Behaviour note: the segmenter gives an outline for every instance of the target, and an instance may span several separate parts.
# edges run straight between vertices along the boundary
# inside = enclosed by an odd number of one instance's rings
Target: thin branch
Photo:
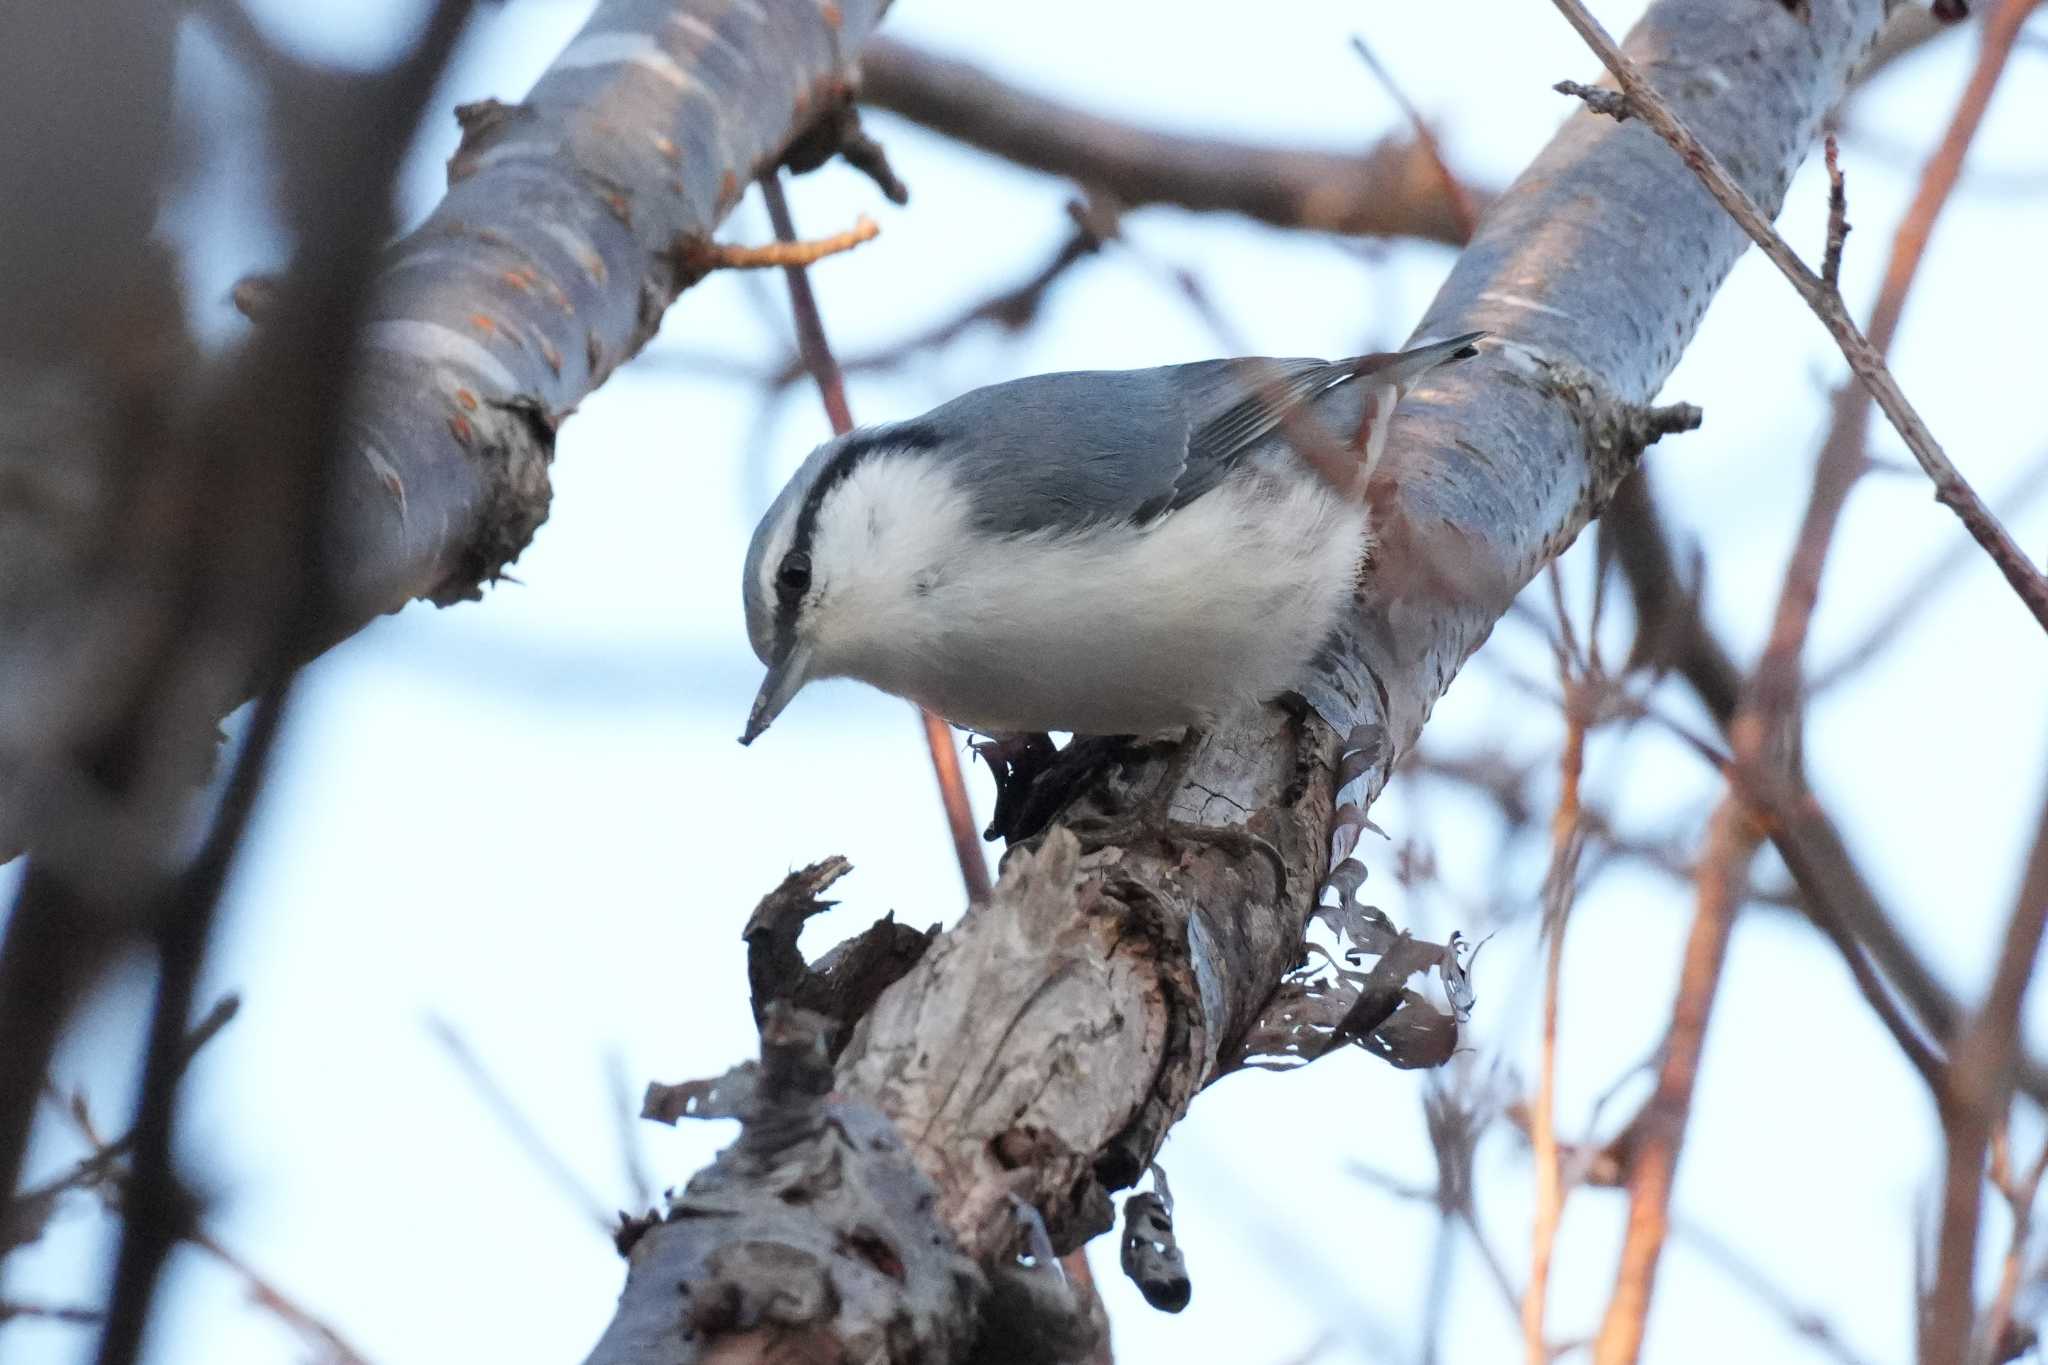
[[[1840,1365],[1868,1365],[1864,1358],[1854,1351],[1835,1328],[1822,1315],[1791,1297],[1772,1274],[1753,1264],[1734,1247],[1696,1221],[1674,1218],[1671,1230],[1673,1237],[1701,1255],[1782,1319],[1790,1330]]]
[[[1544,885],[1544,932],[1546,946],[1539,1082],[1529,1128],[1536,1179],[1536,1211],[1533,1223],[1530,1276],[1521,1307],[1527,1365],[1550,1365],[1550,1350],[1545,1331],[1548,1282],[1566,1194],[1555,1129],[1556,1054],[1564,934],[1577,887],[1579,863],[1584,844],[1580,799],[1586,734],[1590,718],[1591,687],[1573,674],[1570,661],[1560,650],[1560,680],[1565,696],[1565,732],[1560,758],[1560,794],[1551,825],[1552,848],[1550,868]],[[1561,625],[1567,620],[1560,608]]]
[[[828,237],[806,241],[791,241],[751,247],[708,242],[687,252],[691,267],[707,271],[721,269],[805,268],[831,256],[846,252],[879,236],[879,226],[868,216],[862,214],[851,229]]]
[[[1902,640],[1907,623],[1931,604],[1954,575],[1973,562],[1978,550],[1968,538],[1959,538],[1950,547],[1934,556],[1924,567],[1907,575],[1903,589],[1885,594],[1888,604],[1882,615],[1867,627],[1860,639],[1814,673],[1807,687],[1810,696],[1832,687],[1864,668],[1881,652]],[[2002,518],[2013,518],[2032,506],[2048,488],[2048,456],[2042,456],[1997,498]]]
[[[551,1184],[577,1206],[605,1240],[611,1240],[616,1223],[608,1204],[586,1184],[570,1163],[553,1150],[532,1122],[493,1075],[453,1024],[436,1014],[426,1019],[427,1030],[514,1142],[548,1178]]]
[[[1009,161],[1113,194],[1127,209],[1160,203],[1198,210],[1237,212],[1276,226],[1359,235],[1418,237],[1457,246],[1468,236],[1430,156],[1415,141],[1385,141],[1360,156],[1178,135],[1120,123],[1009,85],[979,68],[888,40],[875,40],[864,51],[859,99]],[[1492,194],[1472,194],[1482,210]]]
[[[2048,801],[2044,805],[1987,1000],[1957,1048],[1942,1116],[1947,1139],[1947,1161],[1935,1273],[1923,1323],[1922,1365],[1962,1365],[1967,1358],[1975,1313],[1974,1277],[1985,1154],[1995,1123],[2007,1104],[2019,1042],[2019,1019],[2048,919]]]
[[[0,1326],[17,1319],[30,1319],[88,1326],[102,1322],[104,1315],[99,1309],[85,1306],[43,1304],[35,1302],[0,1299]]]
[[[305,1345],[316,1351],[320,1365],[369,1365],[368,1360],[331,1325],[305,1307],[203,1228],[194,1228],[186,1239],[212,1256],[241,1279],[246,1290],[254,1302],[297,1334]]]
[[[1869,338],[1857,327],[1836,291],[1804,264],[1713,154],[1679,118],[1579,0],[1553,1],[1618,81],[1632,113],[1642,118],[1672,147],[1710,193],[1780,269],[1833,336],[1849,364],[1935,485],[1937,500],[1950,508],[1971,532],[2042,627],[2048,630],[2048,582],[1960,473],[1895,382],[1873,337],[1888,340],[1898,316],[1879,310]],[[1967,146],[2032,0],[2004,0],[1985,30],[1980,60],[1944,146]],[[1929,228],[1947,189],[1932,176],[1909,218]],[[1920,204],[1932,194],[1931,209],[1922,216]]]
[[[1469,241],[1478,221],[1478,210],[1471,195],[1457,175],[1452,171],[1432,130],[1391,74],[1374,55],[1362,36],[1354,35],[1351,41],[1354,50],[1406,116],[1416,137],[1417,144],[1435,168],[1445,196],[1459,228],[1461,241]]]
[[[992,885],[950,728],[944,720],[917,707],[959,868],[969,899],[977,904],[988,900]],[[784,266],[800,354],[813,377],[835,435],[846,435],[854,426],[843,375],[833,355],[803,263],[791,263]],[[775,231],[782,243],[795,243],[798,239],[778,173],[772,171],[758,181]]]
[[[1861,991],[1923,1077],[1938,1073],[1941,1059],[1925,1039],[1952,1040],[1961,1030],[1961,1007],[1898,927],[1859,868],[1843,836],[1815,794],[1799,778],[1794,763],[1795,786],[1772,813],[1767,832],[1801,892],[1799,906],[1838,949]],[[1629,579],[1652,659],[1675,666],[1725,733],[1734,727],[1743,681],[1727,651],[1701,615],[1696,596],[1680,587],[1670,547],[1643,479],[1625,482],[1601,528],[1615,539],[1618,561]],[[2048,1068],[2029,1058],[2022,1066],[2023,1085],[2029,1094],[2048,1103]],[[1910,1006],[1913,1018],[1906,1017],[1894,992]],[[1752,799],[1768,799],[1772,793],[1752,792]]]
[[[2007,1250],[2002,1262],[1999,1284],[1979,1332],[1979,1357],[2001,1364],[2022,1354],[2014,1329],[2014,1309],[2025,1272],[2025,1260],[2031,1235],[2034,1207],[2044,1176],[2048,1174],[2048,1141],[2044,1143],[2026,1172],[2016,1175],[2011,1166],[2009,1122],[2000,1122],[1994,1131],[1991,1180],[2007,1207],[2010,1223]]]
[[[1668,1223],[1670,1194],[1697,1078],[1706,1029],[1720,979],[1733,918],[1743,896],[1747,867],[1761,837],[1744,803],[1732,790],[1722,801],[1711,820],[1699,880],[1698,906],[1687,947],[1657,1087],[1635,1122],[1639,1138],[1629,1177],[1629,1217],[1617,1283],[1592,1350],[1595,1365],[1628,1365],[1638,1357]]]

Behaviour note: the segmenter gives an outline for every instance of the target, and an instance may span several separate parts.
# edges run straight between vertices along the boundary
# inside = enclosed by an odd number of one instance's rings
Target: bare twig
[[[1881,310],[1874,318],[1869,338],[1854,324],[1839,294],[1805,264],[1711,152],[1678,117],[1579,0],[1553,1],[1619,82],[1630,111],[1648,123],[1673,148],[1711,194],[1782,271],[1837,342],[1851,368],[1897,430],[1935,486],[1936,497],[1961,519],[2041,626],[2048,630],[2048,581],[1958,471],[1897,384],[1873,338],[1889,336],[1897,318]],[[1944,146],[1957,145],[1950,181],[2008,55],[2021,22],[2034,0],[2005,0],[1986,28],[1979,62]],[[1947,188],[1927,184],[1911,218],[1929,227]],[[1918,204],[1931,196],[1931,210],[1920,220]]]
[[[1559,669],[1565,700],[1565,731],[1560,758],[1560,794],[1551,825],[1551,861],[1544,887],[1544,932],[1546,946],[1539,1083],[1529,1122],[1536,1181],[1536,1210],[1533,1222],[1530,1273],[1522,1304],[1524,1347],[1528,1365],[1550,1365],[1550,1349],[1545,1332],[1548,1281],[1566,1193],[1555,1131],[1556,1057],[1563,940],[1576,889],[1584,835],[1581,819],[1580,786],[1593,691],[1587,679],[1574,675],[1572,658],[1560,648]],[[1570,629],[1560,603],[1561,629]]]
[[[992,885],[950,729],[944,720],[917,707],[960,870],[970,901],[986,902]],[[835,434],[850,433],[854,425],[843,377],[824,332],[821,315],[802,263],[784,266],[801,356],[813,377]],[[772,171],[758,181],[777,237],[787,244],[798,240],[778,173]]]
[[[1744,803],[1731,789],[1712,817],[1700,870],[1698,906],[1687,946],[1657,1087],[1634,1124],[1640,1136],[1629,1177],[1629,1219],[1616,1286],[1592,1350],[1595,1365],[1628,1365],[1638,1357],[1668,1223],[1670,1194],[1693,1095],[1708,1022],[1719,982],[1734,914],[1742,899],[1747,867],[1761,836]]]
[[[428,1031],[517,1146],[545,1173],[551,1183],[583,1212],[602,1237],[609,1241],[616,1223],[609,1205],[585,1183],[573,1167],[549,1146],[545,1139],[452,1023],[435,1014],[425,1022]]]
[[[1814,673],[1808,684],[1809,696],[1825,691],[1868,665],[1878,654],[1901,639],[1908,621],[1932,603],[1954,575],[1972,562],[1978,551],[1968,538],[1960,538],[1923,567],[1907,576],[1902,590],[1885,594],[1888,604],[1882,615],[1867,627],[1860,639]],[[2040,458],[1996,498],[2002,517],[2011,518],[2033,505],[2048,488],[2048,457]]]
[[[1671,1230],[1672,1236],[1701,1255],[1782,1319],[1788,1328],[1823,1354],[1843,1365],[1868,1365],[1864,1358],[1854,1351],[1827,1319],[1789,1295],[1773,1275],[1753,1264],[1735,1248],[1700,1223],[1674,1217]]]
[[[732,269],[803,268],[834,255],[846,252],[877,237],[880,229],[871,218],[862,214],[851,229],[828,237],[806,241],[781,242],[751,247],[708,242],[687,252],[691,267],[699,270]]]
[[[101,1311],[92,1307],[69,1305],[55,1305],[24,1301],[0,1299],[0,1327],[14,1319],[32,1319],[78,1325],[94,1325],[104,1320]]]
[[[1418,145],[1436,169],[1446,199],[1460,230],[1460,241],[1469,241],[1478,220],[1478,211],[1472,197],[1458,176],[1452,171],[1432,130],[1391,74],[1374,55],[1362,36],[1354,35],[1351,41],[1354,50],[1406,116],[1415,134]]]
[[[1948,1143],[1942,1217],[1933,1282],[1923,1321],[1921,1359],[1924,1365],[1963,1365],[1968,1353],[1975,1312],[1974,1285],[1978,1226],[1987,1143],[2008,1100],[2019,1043],[2018,1021],[2048,919],[2048,803],[2044,806],[1986,1002],[1956,1049],[1941,1115]]]
[[[312,1312],[201,1227],[190,1230],[187,1240],[212,1256],[239,1277],[252,1300],[298,1335],[304,1344],[315,1351],[320,1365],[369,1365],[368,1360],[330,1324]]]
[[[2048,1172],[2048,1141],[2044,1144],[2025,1173],[2015,1173],[2012,1167],[2009,1123],[2002,1121],[1994,1128],[1990,1180],[2006,1205],[2010,1222],[2007,1250],[2003,1258],[1999,1283],[1978,1335],[1978,1358],[2001,1364],[2018,1356],[2014,1331],[2014,1309],[2024,1275],[2035,1202],[2044,1177]]]

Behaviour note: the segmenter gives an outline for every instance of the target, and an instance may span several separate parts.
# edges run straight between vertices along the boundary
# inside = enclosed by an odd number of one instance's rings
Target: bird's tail
[[[1490,335],[1483,331],[1475,331],[1398,353],[1384,353],[1361,357],[1355,362],[1357,375],[1362,378],[1370,378],[1378,385],[1393,385],[1404,395],[1428,372],[1442,365],[1476,356],[1476,342]]]

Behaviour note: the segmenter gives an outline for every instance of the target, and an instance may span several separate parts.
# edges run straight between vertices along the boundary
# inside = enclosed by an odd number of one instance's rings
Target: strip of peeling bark
[[[1361,155],[1176,135],[1117,122],[1017,88],[968,63],[938,56],[885,38],[870,44],[863,57],[859,99],[1021,165],[1070,179],[1112,197],[1124,209],[1154,204],[1239,213],[1276,226],[1361,235],[1420,238],[1455,245],[1465,240],[1462,222],[1431,153],[1414,138],[1389,138]],[[1492,194],[1475,191],[1472,196],[1481,208]]]
[[[1650,441],[1686,416],[1647,409],[1747,240],[1652,133],[1581,112],[1489,211],[1418,334],[1486,328],[1497,338],[1482,359],[1455,368],[1402,410],[1387,477],[1373,488],[1383,532],[1369,602],[1347,648],[1306,691],[1316,714],[1266,713],[1204,737],[1193,752],[1135,761],[1095,787],[1039,842],[1011,853],[994,898],[941,938],[863,1021],[837,1064],[837,1090],[885,1113],[935,1190],[932,1217],[914,1236],[951,1240],[991,1278],[899,1279],[906,1337],[891,1342],[891,1359],[944,1359],[988,1323],[1023,1242],[1018,1209],[1036,1210],[1061,1253],[1109,1226],[1109,1192],[1135,1181],[1196,1092],[1229,1070],[1281,976],[1295,963],[1318,885],[1447,684],[1527,580],[1587,524]],[[875,1254],[848,1252],[856,1237],[781,1239],[767,1213],[816,1188],[820,1149],[795,1143],[781,1170],[743,1193],[707,1172],[636,1245],[619,1319],[672,1325],[658,1352],[598,1348],[591,1365],[725,1358],[723,1342],[763,1354],[784,1345],[863,1342],[816,1286],[852,1285]],[[1886,14],[1880,0],[1815,0],[1804,20],[1774,5],[1662,0],[1629,39],[1629,51],[1663,78],[1684,117],[1772,210]],[[717,1330],[688,1331],[676,1305],[701,1299],[784,1304],[758,1278],[771,1244],[809,1310],[721,1319]],[[1170,798],[1173,817],[1235,832],[1203,839],[1133,817],[1157,797]],[[843,1141],[829,1151],[832,1187],[860,1186],[867,1160]],[[1357,400],[1338,389],[1318,412],[1332,431],[1351,431]],[[718,1268],[726,1247],[746,1247],[743,1283]],[[877,1181],[894,1181],[895,1146],[877,1153]],[[1041,1317],[1067,1311],[1039,1287]],[[1332,824],[1333,791],[1355,815]],[[951,1307],[933,1316],[932,1293],[952,1293]]]

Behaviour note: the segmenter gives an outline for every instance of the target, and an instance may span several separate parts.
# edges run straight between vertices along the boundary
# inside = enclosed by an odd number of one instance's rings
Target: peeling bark
[[[1094,785],[1044,836],[1008,854],[1001,885],[877,1002],[838,1060],[837,1087],[886,1113],[936,1192],[933,1223],[985,1269],[1007,1273],[1024,1242],[1016,1207],[1037,1209],[1060,1252],[1109,1227],[1109,1192],[1133,1184],[1194,1095],[1224,1070],[1300,951],[1320,880],[1355,842],[1368,807],[1455,673],[1526,582],[1585,527],[1655,437],[1697,422],[1696,412],[1647,408],[1747,241],[1653,133],[1580,112],[1491,208],[1418,332],[1418,338],[1486,328],[1497,338],[1480,359],[1445,372],[1400,411],[1385,473],[1371,489],[1383,537],[1356,627],[1304,689],[1308,711],[1278,707],[1199,738],[1190,751],[1135,759]],[[1627,44],[1752,195],[1772,210],[1887,14],[1879,0],[1817,0],[1803,19],[1774,6],[1663,0]],[[944,1336],[919,1341],[891,1360],[949,1359],[981,1301],[959,1292]],[[1330,431],[1355,429],[1358,398],[1338,389],[1317,410]],[[644,1240],[701,1235],[670,1218]],[[718,1235],[743,1240],[754,1233],[737,1221]],[[591,1365],[634,1358],[599,1350]]]

